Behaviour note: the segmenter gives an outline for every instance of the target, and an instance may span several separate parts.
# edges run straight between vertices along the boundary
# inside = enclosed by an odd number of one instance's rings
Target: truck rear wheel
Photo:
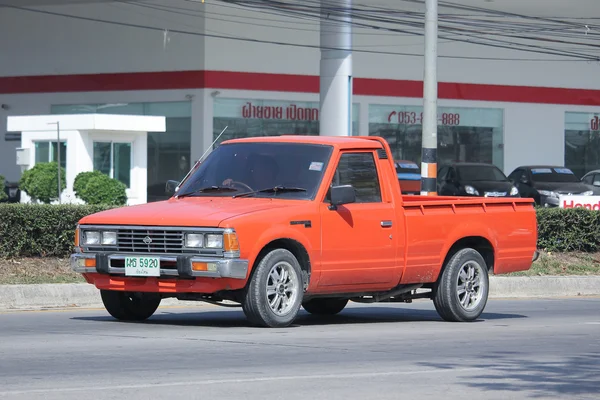
[[[101,297],[104,305],[109,314],[118,320],[131,321],[140,321],[145,320],[152,316],[159,306],[161,301],[161,295],[156,293],[132,292],[113,291],[107,290],[101,290]]]
[[[285,249],[277,249],[269,252],[257,265],[252,278],[248,284],[244,301],[242,305],[244,313],[250,322],[257,325],[267,327],[285,327],[291,325],[297,316],[302,302],[303,294],[302,272],[299,262],[291,252]]]
[[[488,269],[484,260],[480,253],[471,248],[465,248],[455,253],[449,260],[434,290],[433,297],[433,302],[438,313],[444,320],[452,322],[468,322],[476,320],[481,314],[486,306],[489,290],[489,282]]]
[[[332,298],[315,298],[304,302],[302,305],[304,309],[308,312],[312,314],[323,315],[333,315],[337,314],[343,310],[348,303],[348,299]]]

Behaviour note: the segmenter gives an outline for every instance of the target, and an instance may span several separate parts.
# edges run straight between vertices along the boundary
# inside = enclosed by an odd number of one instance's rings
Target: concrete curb
[[[81,284],[52,284],[30,285],[0,285],[0,310],[30,310],[68,308],[103,308],[98,290],[92,285],[85,283]],[[600,276],[579,276],[557,277],[553,276],[535,277],[505,277],[491,276],[490,281],[490,298],[542,298],[588,296],[600,296]],[[179,301],[175,299],[165,299],[160,306],[183,306],[206,307],[210,304],[199,302]]]

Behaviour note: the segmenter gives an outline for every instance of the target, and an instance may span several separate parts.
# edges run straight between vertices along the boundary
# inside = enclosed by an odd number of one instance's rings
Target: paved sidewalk
[[[0,285],[0,310],[27,310],[80,307],[103,307],[98,290],[92,285],[85,283],[81,284],[53,284],[31,285]],[[539,298],[589,296],[600,296],[600,276],[578,276],[556,277],[549,276],[539,277],[505,277],[491,276],[490,281],[490,298]],[[207,306],[207,303],[182,301],[174,299],[166,299],[160,305],[178,305]]]

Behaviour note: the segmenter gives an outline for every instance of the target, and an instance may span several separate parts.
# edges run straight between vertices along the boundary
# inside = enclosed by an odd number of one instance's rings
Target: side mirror
[[[165,189],[165,193],[170,196],[174,195],[180,182],[178,181],[172,180],[170,180],[166,182]]]
[[[342,185],[338,186],[331,186],[330,191],[331,204],[329,209],[336,210],[337,206],[350,203],[354,203],[356,200],[356,191],[352,185]]]

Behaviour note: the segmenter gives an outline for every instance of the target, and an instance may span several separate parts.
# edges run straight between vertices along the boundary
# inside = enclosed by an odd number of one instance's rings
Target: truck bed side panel
[[[406,252],[406,267],[400,283],[431,282],[436,280],[450,248],[459,240],[469,237],[483,237],[494,247],[494,274],[502,274],[529,269],[537,246],[537,224],[535,211],[530,202],[521,200],[481,199],[444,199],[440,197],[427,199],[420,197],[405,196],[404,208],[405,212],[407,245]]]

